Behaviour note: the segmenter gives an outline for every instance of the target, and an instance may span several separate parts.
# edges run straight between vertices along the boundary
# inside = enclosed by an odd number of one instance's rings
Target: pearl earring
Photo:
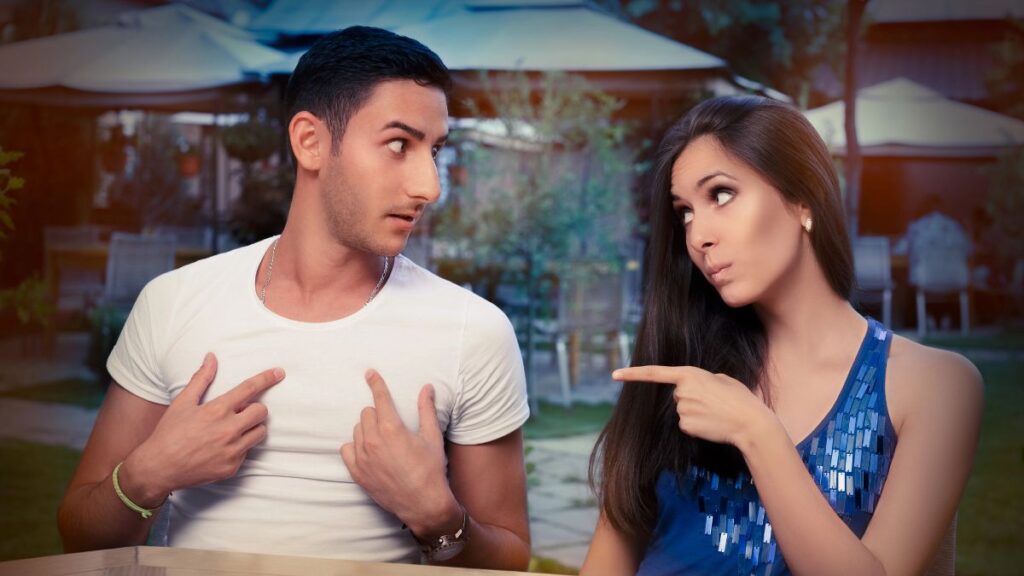
[[[808,217],[804,223],[803,226],[808,233],[811,232],[812,226],[812,218]]]

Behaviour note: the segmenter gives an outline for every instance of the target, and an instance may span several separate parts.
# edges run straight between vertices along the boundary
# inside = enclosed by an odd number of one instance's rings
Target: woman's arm
[[[918,574],[926,569],[954,515],[971,469],[978,436],[983,403],[982,381],[975,367],[958,355],[919,347],[903,363],[905,367],[889,371],[894,383],[887,389],[902,388],[895,396],[903,395],[907,404],[894,457],[878,504],[863,539],[858,539],[832,509],[812,479],[778,418],[763,417],[736,441],[747,462],[786,562],[794,574],[880,574],[889,575]]]
[[[603,513],[599,518],[591,544],[580,572],[581,576],[631,575],[636,573],[639,563],[636,552],[632,548],[624,537],[610,524]]]
[[[908,344],[902,359],[891,360],[886,379],[901,390],[893,394],[904,407],[899,440],[883,491],[864,538],[860,540],[833,510],[812,479],[787,432],[775,414],[739,381],[692,367],[645,366],[618,370],[612,375],[618,380],[672,384],[682,431],[709,441],[731,443],[742,451],[786,562],[794,574],[902,575],[919,573],[926,568],[952,519],[970,472],[979,431],[983,401],[982,380],[973,365],[958,355]]]

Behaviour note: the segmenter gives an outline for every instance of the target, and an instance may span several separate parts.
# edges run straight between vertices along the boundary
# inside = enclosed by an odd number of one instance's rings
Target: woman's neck
[[[802,357],[809,363],[830,358],[847,352],[852,341],[857,347],[866,327],[865,321],[848,301],[833,290],[818,263],[814,261],[798,267],[766,297],[753,306],[765,329],[769,350],[769,357]]]

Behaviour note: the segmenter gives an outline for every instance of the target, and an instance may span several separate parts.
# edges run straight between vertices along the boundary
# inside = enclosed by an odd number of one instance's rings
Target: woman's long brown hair
[[[672,166],[687,145],[700,136],[712,136],[732,155],[755,169],[780,192],[787,202],[808,206],[815,222],[810,242],[832,290],[848,300],[854,280],[851,248],[844,220],[838,180],[827,147],[806,119],[790,106],[761,97],[719,97],[701,102],[666,132],[651,174],[651,236],[645,259],[645,298],[631,365],[696,366],[714,373],[725,373],[754,389],[762,379],[767,349],[765,330],[751,306],[730,308],[693,264],[686,249],[684,227],[671,206],[670,192]],[[742,469],[743,459],[734,447],[699,440],[680,432],[671,387],[625,383],[612,417],[600,435],[590,460],[590,481],[609,523],[638,550],[646,548],[657,517],[656,480],[663,470],[682,476],[693,464],[728,475]]]

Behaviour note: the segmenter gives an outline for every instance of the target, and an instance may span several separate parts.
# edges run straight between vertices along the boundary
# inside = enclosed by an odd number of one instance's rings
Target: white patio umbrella
[[[0,46],[0,100],[47,104],[105,107],[141,107],[183,104],[194,98],[215,98],[216,89],[257,81],[248,71],[286,58],[286,54],[256,42],[250,33],[184,6],[174,5],[122,15],[116,24],[46,37]]]
[[[721,69],[725,67],[724,60],[590,8],[584,4],[502,10],[468,3],[468,8],[444,17],[398,27],[394,32],[415,38],[435,50],[451,69],[608,71],[617,70],[672,70]]]
[[[422,42],[436,52],[451,70],[611,71],[725,70],[726,62],[714,56],[620,20],[594,9],[582,1],[521,0],[431,1],[414,4],[420,10],[411,10],[403,0],[389,0],[386,5],[406,8],[395,12],[357,9],[346,4],[311,23],[307,34],[318,34],[356,24],[381,26]],[[281,33],[299,34],[302,22],[314,16],[305,14],[312,6],[291,0],[278,0],[253,27],[265,30],[272,25],[271,15],[280,12],[284,20],[274,28]],[[260,71],[267,73],[290,73],[300,56],[301,52],[285,60],[262,67]],[[284,16],[286,7],[293,7],[290,18]]]
[[[939,93],[904,78],[897,78],[859,91],[857,98],[857,134],[864,156],[911,156],[954,157],[987,156],[1002,148],[1024,145],[1024,121],[949,99]],[[834,153],[845,154],[844,103],[837,101],[804,113]]]

